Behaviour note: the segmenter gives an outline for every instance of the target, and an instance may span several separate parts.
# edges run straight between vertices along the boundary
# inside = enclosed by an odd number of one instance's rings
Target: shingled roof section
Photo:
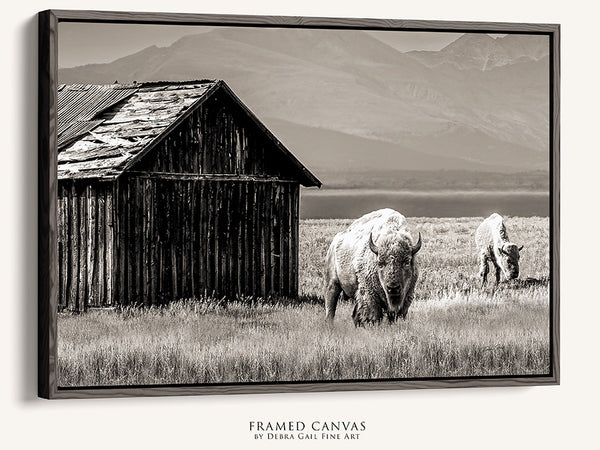
[[[181,117],[185,111],[218,84],[214,81],[184,83],[148,83],[135,85],[63,85],[58,90],[58,114],[57,127],[59,145],[58,164],[58,178],[114,178],[124,171],[130,161]]]
[[[295,166],[304,186],[321,186],[321,182],[301,164],[235,95],[223,81],[203,80],[184,82],[157,82],[123,85],[60,85],[58,91],[58,117],[57,122],[58,152],[58,179],[114,179],[126,170],[152,146],[177,125],[190,108],[208,97],[221,86],[242,108],[264,133],[273,141],[275,145]]]

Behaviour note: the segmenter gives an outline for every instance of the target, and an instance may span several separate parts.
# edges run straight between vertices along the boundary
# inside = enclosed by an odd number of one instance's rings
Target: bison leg
[[[412,302],[413,296],[412,291],[406,298],[403,305],[398,313],[398,316],[404,320],[405,320],[410,306]]]
[[[488,257],[486,253],[482,251],[480,254],[480,268],[479,275],[482,279],[482,286],[484,286],[485,285],[487,280],[487,276],[489,272]]]
[[[403,306],[400,310],[401,311],[393,312],[387,312],[387,316],[388,320],[390,323],[394,323],[398,322],[399,319],[405,320],[408,311],[408,307]]]
[[[366,324],[373,325],[380,323],[384,314],[382,308],[375,302],[369,300],[369,296],[363,293],[356,293],[356,304],[353,311],[352,316],[355,326],[361,326]]]
[[[496,260],[494,259],[496,258],[491,258],[491,260],[494,266],[495,270],[495,283],[496,285],[499,284],[501,275],[501,269]]]
[[[404,320],[406,319],[406,316],[413,300],[414,296],[414,290],[417,279],[417,275],[415,275],[407,292],[405,299],[399,312],[398,311],[398,316]]]
[[[396,323],[399,317],[399,313],[398,313],[394,311],[388,311],[387,314],[388,321],[391,323]]]
[[[356,327],[363,325],[360,319],[358,307],[358,304],[355,304],[355,305],[352,312],[352,318]]]
[[[338,300],[341,290],[341,288],[338,282],[332,280],[327,283],[325,294],[325,305],[326,317],[329,322],[333,322],[336,310]]]

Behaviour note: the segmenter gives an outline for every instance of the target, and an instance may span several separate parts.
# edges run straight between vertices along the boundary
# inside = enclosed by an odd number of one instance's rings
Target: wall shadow
[[[38,17],[33,16],[22,24],[14,43],[20,47],[18,52],[21,56],[16,65],[21,81],[18,85],[22,106],[20,110],[22,116],[18,118],[20,140],[18,173],[19,187],[16,191],[21,195],[17,202],[21,207],[20,211],[16,211],[18,224],[21,228],[18,239],[22,253],[19,261],[21,265],[19,272],[21,279],[16,280],[23,295],[18,299],[20,306],[20,334],[19,338],[20,372],[20,386],[17,386],[17,398],[24,402],[35,401],[37,397],[37,280],[38,268],[37,264],[38,206],[37,179],[38,159],[37,155],[38,63]]]

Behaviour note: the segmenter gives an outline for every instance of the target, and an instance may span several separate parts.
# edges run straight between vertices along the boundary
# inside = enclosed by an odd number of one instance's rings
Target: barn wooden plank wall
[[[80,182],[67,181],[59,183],[57,210],[59,269],[59,309],[81,310],[88,306],[111,305],[113,300],[113,281],[114,273],[113,258],[114,240],[113,183],[84,184]]]
[[[269,181],[259,182],[248,180],[228,181],[205,179],[192,179],[188,176],[177,179],[173,176],[148,175],[131,177],[121,189],[119,198],[120,236],[117,251],[117,273],[127,273],[115,287],[115,296],[125,303],[152,305],[163,304],[176,299],[210,295],[233,298],[237,295],[275,295],[292,296],[297,294],[298,283],[297,270],[289,270],[297,266],[298,230],[297,226],[299,187],[298,183]],[[256,208],[257,204],[265,204],[266,208]]]
[[[297,269],[299,185],[293,182],[243,180],[233,181],[165,177],[148,175],[132,177],[120,187],[117,200],[113,202],[113,183],[86,185],[79,183],[61,183],[58,202],[59,308],[75,311],[87,308],[126,304],[159,305],[177,299],[211,295],[232,297],[239,296],[297,295],[298,285]],[[113,206],[118,213],[118,220],[113,219]],[[265,208],[257,208],[256,204],[264,204]]]

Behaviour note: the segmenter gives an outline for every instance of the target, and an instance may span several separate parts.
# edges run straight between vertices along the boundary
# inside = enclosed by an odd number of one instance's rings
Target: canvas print
[[[58,256],[57,375],[58,388],[89,387],[439,379],[549,375],[551,371],[551,240],[550,43],[548,34],[217,26],[59,22],[58,32],[58,200],[57,204]]]

